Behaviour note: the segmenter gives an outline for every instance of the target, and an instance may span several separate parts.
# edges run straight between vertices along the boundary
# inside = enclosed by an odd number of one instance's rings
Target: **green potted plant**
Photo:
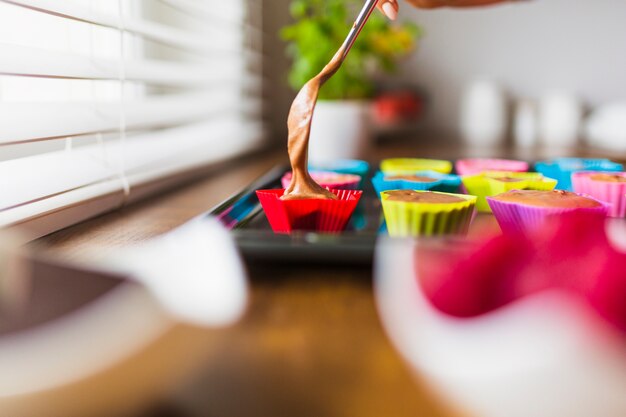
[[[311,134],[310,158],[313,162],[339,158],[360,157],[369,142],[370,130],[367,122],[370,102],[375,92],[375,78],[378,74],[395,72],[398,61],[408,56],[415,48],[422,31],[412,23],[391,23],[380,14],[374,13],[364,28],[339,72],[332,77],[320,91],[319,102],[315,112]],[[293,59],[288,78],[290,86],[297,91],[323,68],[343,42],[357,13],[362,4],[362,0],[292,0],[290,10],[294,22],[281,30],[281,38],[287,42],[287,54]]]

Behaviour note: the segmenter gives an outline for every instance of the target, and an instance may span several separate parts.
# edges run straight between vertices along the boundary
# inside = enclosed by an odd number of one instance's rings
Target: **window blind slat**
[[[212,17],[237,22],[243,21],[245,17],[245,8],[241,3],[233,2],[229,2],[219,8],[211,7],[207,2],[203,3],[191,0],[160,0],[161,2],[172,6],[191,14],[198,14],[207,17]]]
[[[125,156],[135,162],[127,161],[126,172],[126,177],[132,188],[160,178],[165,178],[192,169],[226,160],[234,156],[257,149],[262,143],[264,135],[262,123],[258,121],[243,123],[235,117],[217,126],[210,123],[198,123],[184,127],[165,130],[160,132],[156,135],[145,135],[138,139],[133,140],[131,145],[125,150]],[[146,153],[146,147],[157,142],[162,150],[157,153]]]
[[[191,0],[159,0],[163,3],[188,15],[197,16],[217,25],[222,26],[235,25],[248,32],[253,36],[262,36],[262,31],[251,23],[246,23],[245,18],[246,13],[245,8],[235,2],[227,2],[224,7],[215,8],[210,6],[205,3],[201,3]]]
[[[69,209],[78,205],[83,205],[91,200],[99,199],[111,195],[115,196],[113,205],[108,207],[101,207],[104,211],[113,209],[122,205],[124,200],[122,179],[113,177],[111,179],[77,188],[70,191],[56,194],[44,199],[38,200],[31,203],[0,211],[0,227],[8,227],[31,221],[42,216],[54,214],[64,209]],[[50,231],[43,231],[44,234]]]
[[[118,131],[122,111],[124,114],[126,130],[148,129],[160,127],[168,127],[214,117],[221,117],[237,113],[255,116],[262,105],[259,98],[249,97],[243,100],[237,91],[225,90],[201,94],[196,93],[165,96],[159,96],[149,99],[121,104],[116,102],[104,103],[0,103],[0,112],[3,121],[0,125],[0,145],[14,144],[18,143]],[[37,123],[31,123],[34,114],[37,118]]]
[[[28,8],[36,11],[74,20],[90,23],[118,30],[122,29],[130,33],[164,44],[183,49],[195,51],[207,55],[214,55],[218,53],[241,53],[244,48],[244,44],[241,32],[235,26],[228,36],[209,36],[205,34],[195,33],[178,29],[162,24],[130,16],[126,17],[99,12],[67,1],[51,0],[0,0],[2,2]],[[260,55],[259,51],[249,50],[245,53],[255,56]]]
[[[0,195],[0,207],[8,207],[0,211],[0,227],[9,226],[70,207],[88,198],[94,198],[123,190],[123,186],[114,166],[107,166],[93,157],[98,153],[97,144],[70,152],[58,152],[10,161],[12,166],[0,165],[0,186],[5,192]],[[121,160],[127,172],[127,181],[134,187],[212,163],[220,162],[245,151],[251,151],[261,144],[262,128],[260,124],[243,124],[236,116],[215,122],[204,122],[142,135],[125,144],[117,143],[109,144],[107,151],[114,160]],[[61,177],[66,181],[42,181],[42,178],[53,179]],[[33,165],[39,167],[35,173],[32,169]]]
[[[186,87],[220,83],[241,83],[243,77],[247,80],[258,78],[260,70],[250,66],[244,68],[240,57],[225,58],[219,61],[219,65],[211,64],[173,63],[168,61],[150,60],[128,60],[121,63],[117,61],[93,58],[80,55],[49,51],[37,48],[0,44],[0,74],[9,75],[18,75],[38,77],[105,80],[116,80],[120,78],[120,67],[124,65],[124,75],[126,80],[161,85]]]
[[[43,154],[9,161],[0,165],[0,187],[3,191],[0,195],[0,213],[13,210],[18,207],[41,201],[54,196],[95,184],[117,177],[116,167],[98,157],[101,152],[97,145],[72,152],[63,151]]]
[[[90,0],[1,0],[0,24],[6,25],[0,36],[0,227],[34,227],[34,238],[126,204],[198,173],[198,169],[251,151],[264,144],[262,31],[254,26],[255,18],[249,0],[206,3],[186,0],[144,0],[133,2]]]

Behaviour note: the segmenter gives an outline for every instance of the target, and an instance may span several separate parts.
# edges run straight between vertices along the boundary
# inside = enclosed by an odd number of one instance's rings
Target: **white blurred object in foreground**
[[[593,111],[589,117],[585,126],[585,135],[588,142],[591,146],[613,151],[626,152],[626,102],[603,105]]]
[[[468,145],[481,148],[504,144],[508,127],[508,106],[506,94],[499,85],[491,81],[475,81],[466,88],[461,100],[461,114],[460,127],[463,138]]]
[[[548,291],[524,298],[484,315],[469,319],[459,319],[444,314],[434,308],[424,296],[415,276],[415,248],[410,242],[387,239],[379,243],[376,256],[375,287],[378,308],[388,335],[419,377],[432,385],[450,402],[453,408],[469,415],[487,417],[613,417],[626,415],[626,352],[623,339],[581,301],[560,291]]]
[[[244,310],[247,299],[247,288],[245,280],[245,271],[235,245],[227,230],[216,219],[202,218],[188,223],[161,237],[133,247],[111,253],[97,261],[103,268],[125,275],[147,287],[168,310],[180,320],[188,321],[193,324],[211,326],[231,324],[237,320]]]
[[[110,416],[137,411],[165,395],[169,389],[202,366],[210,339],[205,332],[210,328],[232,324],[244,311],[247,299],[246,277],[232,238],[216,220],[193,221],[173,232],[151,242],[125,249],[123,253],[93,262],[83,261],[78,268],[99,265],[102,273],[130,275],[136,282],[123,281],[84,305],[42,324],[0,335],[0,412],[3,416],[38,417]],[[74,270],[67,264],[65,275],[72,274]]]

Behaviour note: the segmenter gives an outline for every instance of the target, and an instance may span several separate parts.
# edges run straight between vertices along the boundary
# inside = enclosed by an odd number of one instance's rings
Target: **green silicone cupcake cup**
[[[451,174],[453,167],[451,161],[430,159],[410,158],[390,158],[382,161],[380,165],[381,171],[386,174],[396,174],[400,175],[407,174],[411,174],[417,171],[433,171],[445,174]]]
[[[477,197],[476,208],[479,212],[491,213],[491,209],[485,197],[493,196],[513,190],[527,190],[548,191],[553,190],[556,186],[557,180],[545,177],[537,173],[505,173],[500,172],[496,173],[489,173],[471,176],[462,177],[462,181],[469,194]],[[491,175],[498,177],[503,176],[522,179],[522,181],[510,182],[499,181],[494,178],[490,178]]]
[[[476,197],[467,195],[444,193],[438,193],[459,197],[465,201],[447,204],[394,201],[389,201],[385,191],[381,195],[383,211],[389,235],[396,237],[419,236],[434,236],[454,234],[466,234],[472,220],[476,201]]]

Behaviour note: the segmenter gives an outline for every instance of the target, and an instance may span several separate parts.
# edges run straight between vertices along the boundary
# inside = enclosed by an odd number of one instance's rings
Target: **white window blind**
[[[262,114],[262,61],[261,0],[0,0],[0,227],[27,226],[36,237],[121,206],[167,185],[204,166],[221,161],[262,146],[264,137]]]

